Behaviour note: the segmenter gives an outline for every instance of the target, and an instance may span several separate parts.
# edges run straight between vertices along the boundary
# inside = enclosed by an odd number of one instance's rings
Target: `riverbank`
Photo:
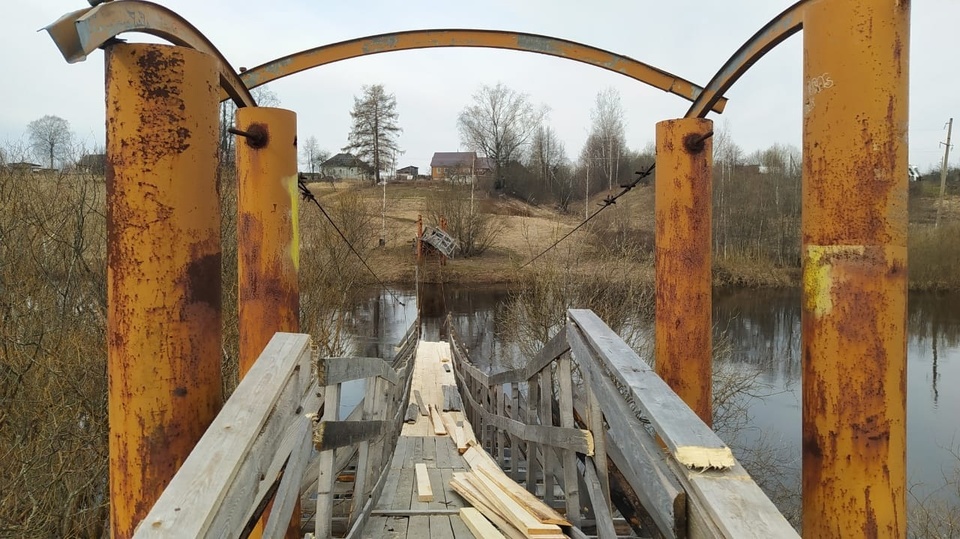
[[[382,281],[392,285],[411,286],[417,281],[477,286],[490,285],[521,285],[535,274],[526,263],[580,223],[585,213],[562,213],[552,208],[532,205],[507,197],[491,197],[478,193],[474,194],[477,212],[486,217],[494,231],[490,247],[477,256],[453,258],[442,265],[436,257],[428,257],[417,274],[414,247],[418,216],[423,216],[424,224],[428,226],[448,203],[447,185],[431,182],[403,182],[380,187],[351,184],[312,184],[311,188],[321,201],[331,202],[347,192],[360,198],[367,216],[370,244],[377,245],[380,237],[385,241],[383,247],[374,247],[365,252],[369,263]],[[610,208],[590,224],[563,241],[558,248],[534,264],[558,264],[568,274],[593,274],[604,271],[607,265],[600,261],[616,258],[618,273],[610,279],[621,279],[625,276],[653,285],[653,186],[642,186]],[[911,200],[910,243],[910,289],[915,290],[960,290],[960,204],[960,196],[947,200],[944,225],[936,229],[930,219],[929,202]],[[790,288],[800,286],[800,267],[777,265],[765,259],[729,254],[714,257],[714,285],[719,287]],[[596,200],[602,200],[605,194],[599,193]]]

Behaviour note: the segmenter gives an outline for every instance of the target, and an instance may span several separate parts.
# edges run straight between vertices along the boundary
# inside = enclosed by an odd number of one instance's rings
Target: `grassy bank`
[[[491,239],[483,251],[470,256],[459,256],[443,265],[434,257],[428,257],[419,273],[420,282],[440,282],[473,285],[501,284],[519,285],[533,278],[530,266],[520,267],[577,225],[583,217],[583,210],[575,214],[561,213],[550,207],[530,205],[512,198],[472,193],[475,212],[485,219]],[[418,216],[422,216],[425,225],[436,224],[446,209],[449,215],[462,210],[472,194],[466,189],[451,194],[445,185],[429,182],[389,184],[386,191],[386,212],[382,188],[352,184],[316,184],[311,187],[327,205],[349,195],[360,198],[368,231],[360,240],[372,267],[384,282],[412,286],[416,278],[414,242]],[[653,186],[642,186],[559,245],[555,252],[569,272],[604,275],[610,261],[616,259],[618,267],[632,278],[653,283]],[[730,233],[724,233],[715,211],[714,265],[714,285],[728,287],[777,288],[798,286],[801,275],[799,264],[799,223],[785,218],[772,228],[773,238],[756,236],[749,242],[737,239],[747,233],[741,223]],[[936,200],[925,188],[911,188],[909,244],[910,289],[921,290],[960,290],[960,203],[960,195],[948,196],[941,218],[943,225],[935,228]],[[459,197],[459,206],[452,207],[451,197]],[[385,241],[384,247],[377,247],[381,233]],[[600,201],[607,193],[599,193],[595,200]],[[615,281],[624,275],[607,275]]]

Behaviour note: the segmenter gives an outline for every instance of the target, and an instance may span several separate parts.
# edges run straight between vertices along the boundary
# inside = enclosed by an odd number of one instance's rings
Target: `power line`
[[[571,230],[537,255],[519,267],[518,270],[528,266],[554,248],[561,242],[581,228],[608,207],[616,203],[617,200],[635,187],[644,179],[652,173],[657,163],[653,163],[646,170],[635,172],[639,176],[632,182],[621,186],[621,191],[617,194],[606,197],[600,204],[599,208],[587,217]]]
[[[383,290],[387,291],[401,307],[405,305],[396,294],[385,285],[367,263],[363,257],[354,247],[341,230],[332,219],[316,198],[314,194],[310,191],[302,180],[298,180],[298,186],[302,197],[306,200],[312,201],[319,209],[327,220],[333,227],[350,249],[358,258],[367,270],[374,278]]]

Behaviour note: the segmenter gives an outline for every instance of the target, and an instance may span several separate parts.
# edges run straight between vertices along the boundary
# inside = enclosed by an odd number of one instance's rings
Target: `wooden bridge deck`
[[[459,508],[469,505],[449,486],[454,472],[468,471],[470,467],[459,453],[451,437],[444,435],[436,435],[429,417],[421,413],[417,415],[415,423],[404,423],[393,457],[390,473],[381,496],[364,528],[362,538],[405,538],[417,539],[432,538],[472,538],[473,536],[459,516]],[[413,392],[418,392],[425,407],[434,406],[441,411],[443,406],[443,385],[456,385],[455,377],[452,371],[449,343],[421,341],[418,346],[411,385],[411,402],[416,402]],[[433,502],[418,501],[415,465],[425,463],[433,493]],[[460,411],[448,412],[456,422],[464,420]],[[442,365],[451,366],[450,373]]]

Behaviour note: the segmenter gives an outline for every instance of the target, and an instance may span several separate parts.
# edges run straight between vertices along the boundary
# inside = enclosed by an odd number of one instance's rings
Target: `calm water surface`
[[[758,373],[757,397],[746,401],[750,424],[728,443],[748,449],[762,443],[773,451],[782,489],[799,492],[801,423],[800,304],[798,291],[737,290],[715,292],[714,307],[715,340],[729,344],[732,366]],[[933,492],[943,484],[943,475],[951,476],[960,464],[951,452],[960,450],[960,294],[910,294],[908,324],[908,481],[917,496]],[[490,370],[501,370],[502,366],[516,364],[516,348],[500,338],[496,321],[498,312],[509,299],[509,290],[496,288],[471,289],[446,286],[445,291],[435,288],[422,295],[424,337],[429,340],[446,338],[441,325],[448,310],[474,361]],[[358,307],[354,316],[355,353],[367,356],[391,356],[393,348],[416,317],[414,292],[395,291],[406,306],[399,305],[391,296],[374,292]]]

